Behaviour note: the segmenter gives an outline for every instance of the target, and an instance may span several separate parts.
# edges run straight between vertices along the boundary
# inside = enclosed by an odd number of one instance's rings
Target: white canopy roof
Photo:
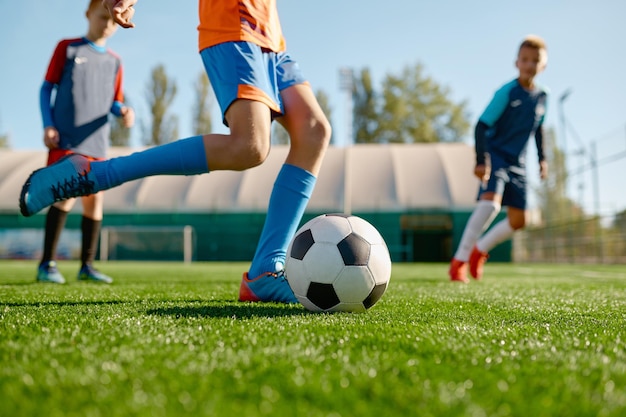
[[[479,181],[473,176],[474,150],[467,144],[441,144],[383,145],[357,145],[345,148],[329,147],[314,193],[308,205],[308,210],[319,212],[405,211],[412,209],[465,209],[474,206]],[[133,181],[106,191],[104,212],[252,212],[265,211],[274,180],[288,152],[288,146],[273,146],[268,159],[260,166],[243,172],[219,171],[197,176],[156,176]],[[0,213],[18,213],[18,199],[22,185],[32,171],[45,165],[47,154],[46,150],[34,151],[0,150]],[[138,150],[127,148],[110,148],[109,157],[129,154]],[[73,210],[80,210],[78,203]]]

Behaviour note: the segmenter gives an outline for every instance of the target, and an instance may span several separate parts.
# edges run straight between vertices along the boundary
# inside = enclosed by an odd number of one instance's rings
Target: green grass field
[[[34,283],[35,262],[1,261],[0,270],[0,416],[359,416],[626,416],[626,266],[487,264],[485,280],[464,285],[448,283],[445,264],[395,264],[390,285],[382,300],[366,314],[313,314],[299,306],[239,303],[235,301],[243,263],[105,263],[98,266],[117,280],[110,286],[76,282],[77,263],[61,262],[60,271],[70,280],[66,286]]]

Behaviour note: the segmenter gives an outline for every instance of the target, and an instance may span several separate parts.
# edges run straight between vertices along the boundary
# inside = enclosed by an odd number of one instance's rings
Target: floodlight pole
[[[345,133],[343,141],[343,146],[349,146],[354,143],[353,130],[353,94],[354,78],[353,69],[348,67],[343,67],[339,69],[340,90],[344,92],[345,102],[345,113],[344,117],[345,123]]]
[[[339,69],[340,90],[344,93],[345,101],[345,113],[344,117],[345,123],[345,133],[343,141],[344,149],[344,182],[343,186],[344,190],[343,199],[343,214],[351,214],[352,210],[351,204],[352,200],[352,187],[351,147],[354,143],[353,130],[353,98],[354,76],[352,68],[347,67],[343,67]]]
[[[563,92],[559,98],[559,112],[561,132],[562,138],[563,152],[565,156],[565,167],[567,172],[567,125],[565,117],[564,108],[564,104],[565,100],[569,97],[572,92],[569,88]]]
[[[559,98],[559,114],[561,129],[562,141],[564,160],[564,169],[566,174],[564,178],[565,195],[563,197],[567,198],[568,190],[568,171],[567,164],[568,160],[567,147],[567,129],[566,122],[563,105],[565,101],[569,96],[571,94],[572,90],[568,88],[563,92]],[[569,242],[569,248],[568,253],[571,262],[573,259],[572,245],[573,237],[573,232],[571,227],[568,227]],[[571,209],[568,215],[572,216]],[[567,221],[572,220],[570,219],[566,219]]]

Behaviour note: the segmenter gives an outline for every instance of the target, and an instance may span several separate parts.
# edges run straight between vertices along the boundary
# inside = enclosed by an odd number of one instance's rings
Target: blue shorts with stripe
[[[492,192],[502,196],[502,206],[506,206],[525,210],[527,203],[527,183],[526,168],[518,165],[513,165],[509,163],[503,158],[492,152],[490,153],[491,165],[491,174],[487,184],[482,184],[479,190],[478,199],[484,192]]]
[[[286,52],[275,52],[262,48],[255,44],[241,41],[242,42],[227,42],[204,49],[200,53],[204,66],[221,109],[223,120],[226,125],[225,114],[234,101],[241,98],[264,102],[272,111],[273,117],[283,114],[285,110],[279,92],[294,85],[306,82],[297,62]]]

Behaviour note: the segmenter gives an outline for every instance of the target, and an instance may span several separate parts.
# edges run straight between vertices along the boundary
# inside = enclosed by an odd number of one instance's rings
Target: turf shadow
[[[150,315],[173,316],[177,318],[200,317],[206,317],[236,319],[244,319],[258,317],[302,316],[310,313],[299,306],[274,305],[271,303],[234,303],[225,305],[221,301],[219,305],[210,305],[175,307],[158,308],[149,310],[146,313]]]
[[[18,302],[14,302],[2,303],[3,306],[16,307],[31,307],[54,306],[76,306],[99,305],[110,305],[130,303],[128,301],[112,300],[100,300],[98,301],[46,301]]]

